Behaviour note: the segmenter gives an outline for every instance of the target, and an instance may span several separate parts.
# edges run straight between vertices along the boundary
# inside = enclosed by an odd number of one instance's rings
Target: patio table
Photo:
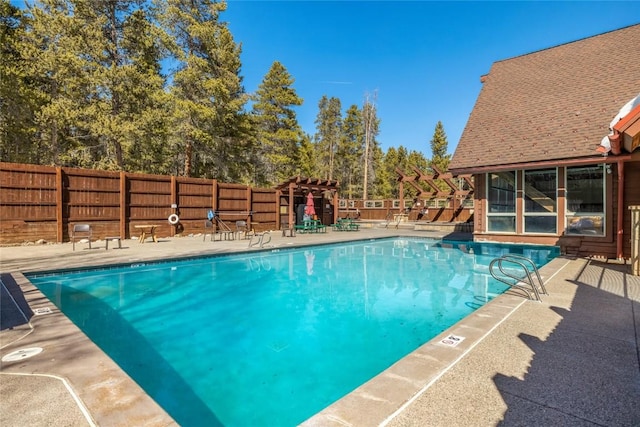
[[[140,243],[144,243],[147,237],[151,237],[153,241],[153,242],[157,243],[157,238],[156,233],[157,225],[136,225],[133,227],[140,230],[139,244]]]

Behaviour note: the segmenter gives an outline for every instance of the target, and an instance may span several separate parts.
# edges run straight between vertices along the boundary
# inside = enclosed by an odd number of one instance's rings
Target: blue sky
[[[454,151],[481,88],[480,76],[488,73],[493,62],[551,47],[620,28],[640,22],[640,2],[580,2],[440,1],[264,1],[230,0],[221,20],[227,21],[236,42],[242,43],[242,72],[246,92],[255,91],[274,61],[281,61],[295,80],[293,87],[305,103],[296,109],[302,129],[313,136],[319,101],[323,95],[340,98],[344,112],[352,104],[361,107],[367,93],[372,100],[374,93],[381,122],[379,140],[384,150],[402,145],[411,150],[421,151],[427,158],[431,157],[430,141],[438,121],[442,122],[447,135],[449,152]],[[615,60],[613,55],[603,61]]]

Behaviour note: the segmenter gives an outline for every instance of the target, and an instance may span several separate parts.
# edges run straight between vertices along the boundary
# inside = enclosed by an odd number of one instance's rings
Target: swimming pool
[[[462,318],[504,289],[485,274],[488,263],[496,256],[513,251],[533,258],[540,266],[558,255],[557,248],[444,242],[415,238],[395,238],[265,252],[49,274],[30,275],[29,279],[182,425],[295,425],[347,393]]]

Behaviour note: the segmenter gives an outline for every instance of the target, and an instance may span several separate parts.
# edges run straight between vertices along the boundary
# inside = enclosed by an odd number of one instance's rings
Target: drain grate
[[[42,352],[44,350],[39,347],[35,347],[31,348],[28,348],[17,350],[7,354],[1,358],[2,362],[9,362],[21,360],[34,356]]]

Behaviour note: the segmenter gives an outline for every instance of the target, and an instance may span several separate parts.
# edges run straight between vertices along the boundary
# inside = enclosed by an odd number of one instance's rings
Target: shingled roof
[[[559,162],[598,156],[595,149],[609,132],[609,125],[622,106],[640,93],[640,24],[494,63],[488,75],[482,77],[483,86],[455,151],[449,169],[458,173],[475,171],[495,166],[502,168],[507,165],[517,168],[551,160]]]

